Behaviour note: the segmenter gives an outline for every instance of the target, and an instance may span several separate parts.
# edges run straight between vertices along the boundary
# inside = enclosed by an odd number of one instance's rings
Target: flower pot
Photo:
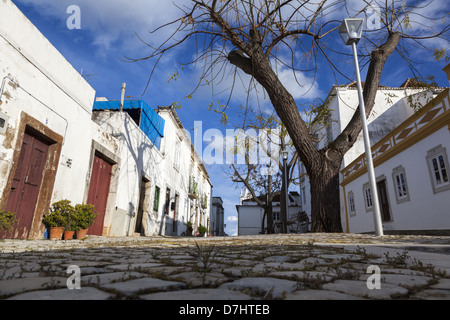
[[[63,239],[65,240],[69,240],[73,239],[73,238],[75,231],[64,231]]]
[[[62,236],[64,229],[63,227],[50,227],[50,236],[49,234],[50,240],[59,240],[63,237]]]
[[[85,238],[87,233],[88,229],[81,229],[76,231],[76,239],[81,240]]]

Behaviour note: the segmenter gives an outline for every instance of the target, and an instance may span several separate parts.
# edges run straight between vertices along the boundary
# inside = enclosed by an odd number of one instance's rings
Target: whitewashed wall
[[[94,90],[11,1],[1,1],[0,6],[0,82],[5,79],[5,86],[0,107],[0,111],[9,117],[6,134],[0,136],[0,192],[3,192],[11,167],[11,163],[18,136],[18,130],[20,123],[21,111],[26,113],[50,129],[64,138],[61,154],[61,158],[56,177],[52,202],[66,198],[78,204],[83,201],[86,173],[89,168],[89,161],[91,141],[91,111],[95,94]]]
[[[391,211],[392,221],[383,223],[384,230],[435,230],[450,229],[450,190],[444,191],[434,194],[430,175],[426,160],[427,152],[440,144],[450,152],[450,129],[446,126],[439,130],[375,168],[376,177],[385,176],[387,185],[388,199]],[[363,185],[369,181],[366,174],[344,186],[347,197],[349,192],[354,192],[356,216],[349,216],[349,225],[351,233],[374,232],[373,211],[366,212],[363,193]],[[405,168],[409,196],[409,200],[397,204],[394,181],[392,177],[393,169],[401,165]],[[341,218],[345,221],[345,210]],[[343,193],[340,201],[344,203]]]

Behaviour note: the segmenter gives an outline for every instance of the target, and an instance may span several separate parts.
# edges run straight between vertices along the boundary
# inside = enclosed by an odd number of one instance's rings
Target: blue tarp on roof
[[[124,102],[123,109],[126,110],[138,109],[142,110],[139,124],[140,128],[147,136],[159,150],[160,149],[161,139],[164,135],[165,120],[152,109],[148,105],[145,101],[141,100],[128,100]],[[120,101],[96,101],[94,103],[93,110],[120,110]]]

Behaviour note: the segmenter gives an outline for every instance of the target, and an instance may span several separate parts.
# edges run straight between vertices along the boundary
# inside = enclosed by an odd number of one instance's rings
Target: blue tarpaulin
[[[152,109],[148,105],[145,101],[141,100],[128,100],[124,102],[123,107],[124,111],[141,110],[138,124],[140,128],[147,136],[158,149],[160,149],[161,139],[164,135],[165,120]],[[120,101],[96,101],[94,103],[93,110],[99,111],[106,110],[120,110]]]

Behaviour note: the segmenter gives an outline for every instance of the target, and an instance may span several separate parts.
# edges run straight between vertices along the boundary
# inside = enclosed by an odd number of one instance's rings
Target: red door
[[[42,181],[43,174],[45,167],[49,146],[32,135],[25,133],[15,174],[12,182],[11,189],[7,204],[6,210],[16,214],[17,222],[12,232],[6,233],[0,233],[0,237],[27,239],[32,225],[36,206]]]
[[[94,235],[101,236],[103,233],[103,227],[110,185],[111,176],[112,170],[112,165],[108,163],[104,160],[96,155],[95,154],[94,160],[87,203],[94,205],[95,208],[98,215],[93,225],[89,228],[88,233],[90,235]]]

